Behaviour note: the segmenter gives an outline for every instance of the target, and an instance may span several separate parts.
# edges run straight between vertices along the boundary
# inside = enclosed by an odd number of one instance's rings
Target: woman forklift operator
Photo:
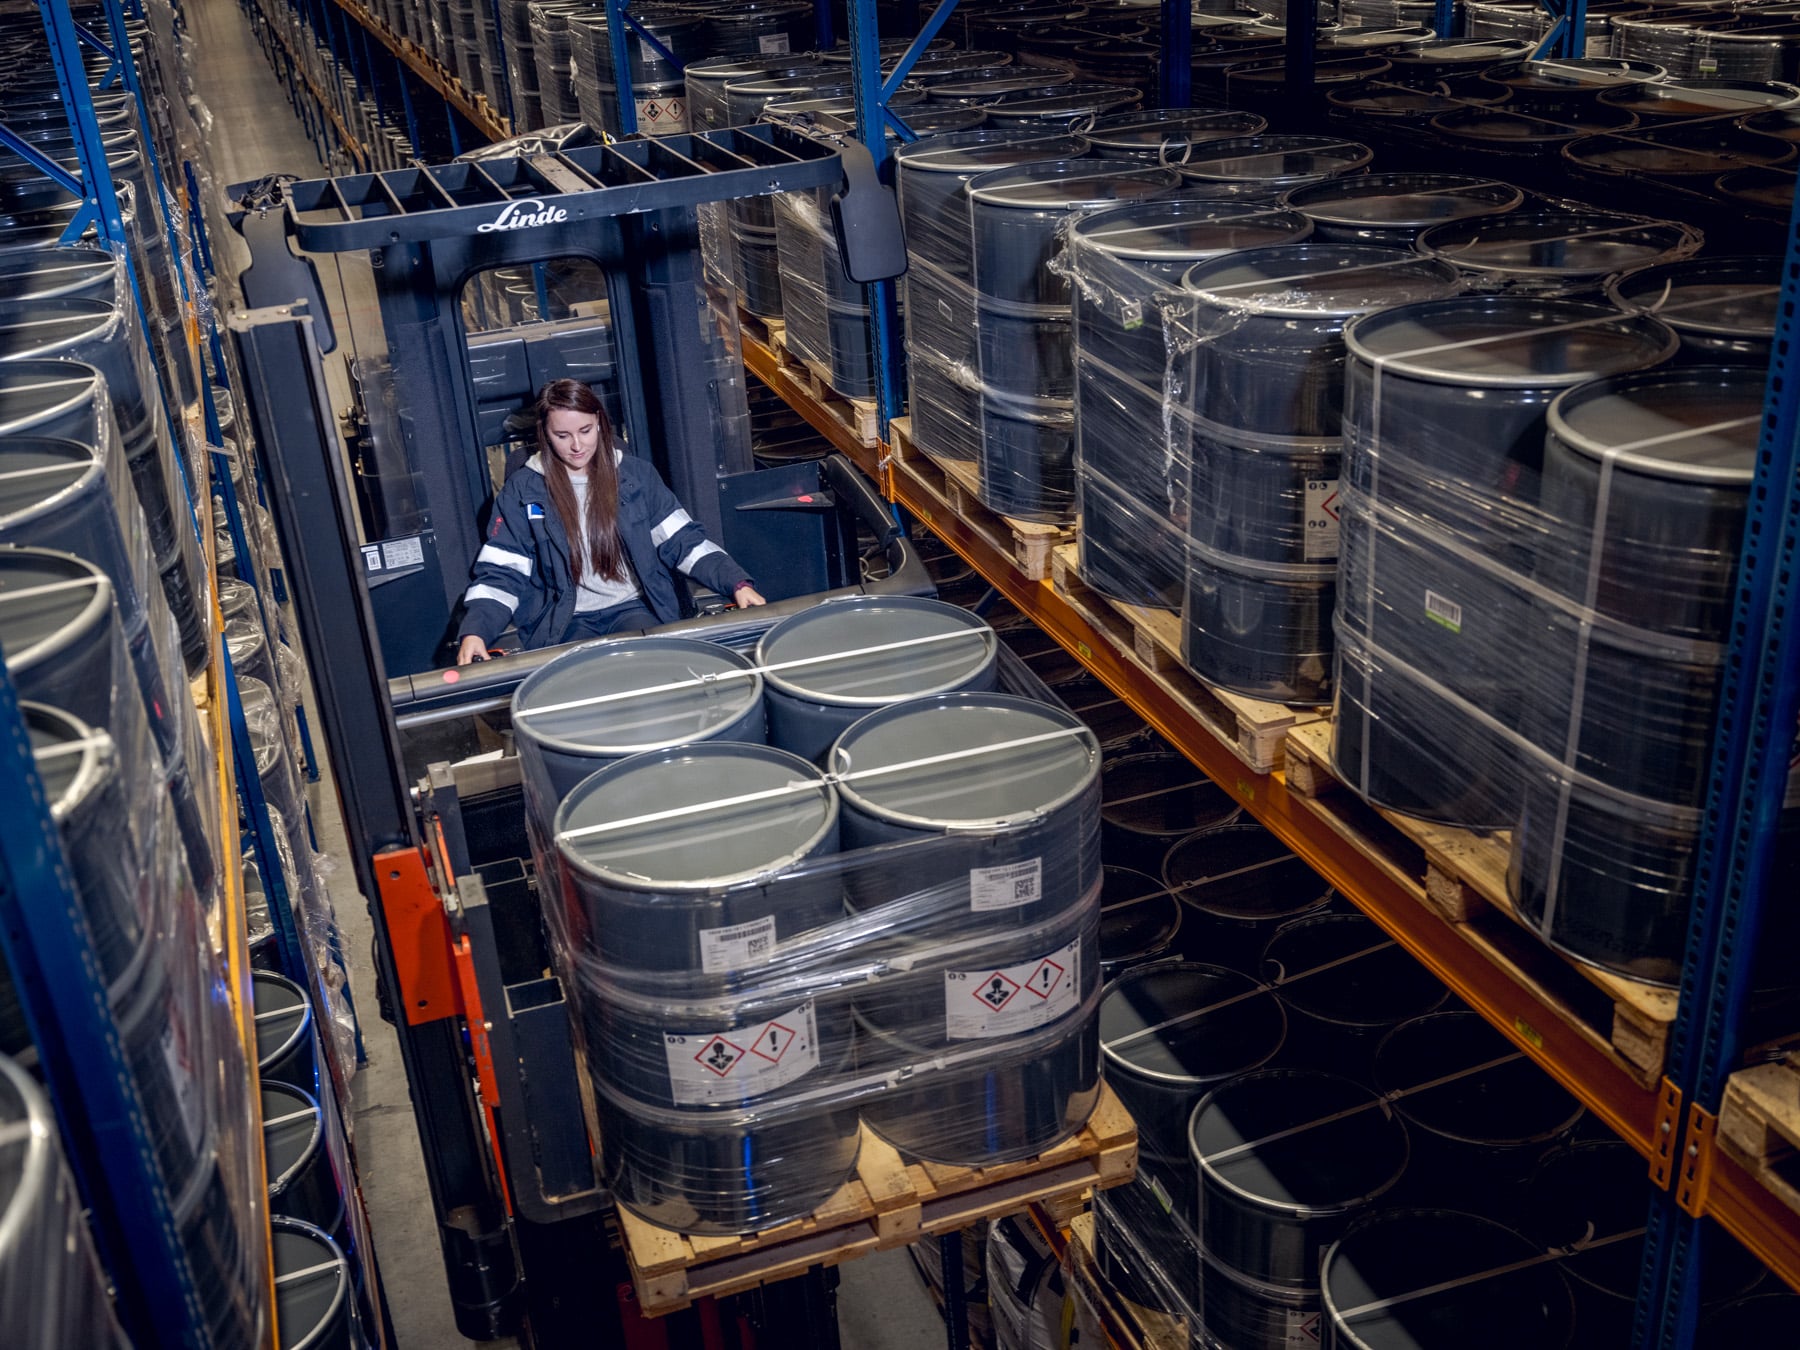
[[[673,622],[683,617],[672,573],[681,572],[744,607],[765,604],[742,568],[704,534],[646,460],[625,457],[615,446],[610,422],[600,401],[585,383],[561,378],[540,390],[536,412],[538,451],[508,476],[497,495],[487,539],[475,561],[459,634],[458,665],[488,659],[489,645],[512,622],[525,648],[538,648]]]

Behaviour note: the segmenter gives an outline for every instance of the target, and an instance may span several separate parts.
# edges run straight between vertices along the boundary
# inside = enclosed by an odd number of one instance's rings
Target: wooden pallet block
[[[1507,884],[1511,837],[1504,832],[1483,835],[1364,805],[1338,781],[1331,760],[1332,723],[1327,719],[1294,728],[1287,737],[1285,779],[1289,788],[1315,801],[1328,822],[1375,816],[1418,850],[1399,869],[1424,904],[1450,923],[1467,926],[1469,932],[1504,921],[1539,941],[1514,907]],[[1652,1086],[1661,1076],[1679,1001],[1675,991],[1637,981],[1544,950],[1610,1002],[1611,1018],[1605,1039],[1641,1086]],[[1362,843],[1369,833],[1359,826],[1338,831]]]
[[[874,447],[880,444],[879,408],[874,400],[851,398],[839,393],[831,387],[829,370],[822,363],[800,356],[788,347],[787,326],[784,321],[766,321],[767,344],[778,359],[781,376],[806,397],[824,408],[847,427],[863,446]]]
[[[1026,579],[1039,582],[1050,579],[1054,549],[1073,540],[1072,527],[1022,520],[994,513],[981,503],[979,469],[970,462],[938,457],[912,439],[910,418],[897,418],[890,423],[890,466],[924,487],[944,503],[947,509],[1010,555]]]
[[[1079,577],[1078,547],[1070,543],[1053,550],[1052,586],[1056,593],[1121,655],[1141,669],[1255,773],[1267,774],[1281,767],[1287,734],[1294,726],[1323,718],[1323,710],[1296,708],[1235,694],[1200,680],[1179,663],[1179,617],[1170,613],[1117,603],[1086,586]]]
[[[716,1237],[687,1235],[653,1225],[620,1207],[619,1226],[641,1306],[651,1316],[679,1310],[700,1298],[733,1293],[867,1254],[961,1229],[982,1218],[996,1218],[1042,1202],[1060,1207],[1088,1196],[1093,1189],[1122,1184],[1136,1174],[1136,1125],[1106,1085],[1087,1124],[1072,1137],[1032,1159],[986,1167],[962,1167],[909,1161],[863,1126],[855,1175],[809,1216],[758,1233]]]
[[[1717,1139],[1720,1147],[1749,1171],[1789,1207],[1800,1212],[1800,1063],[1767,1063],[1742,1070],[1728,1078],[1718,1121]]]

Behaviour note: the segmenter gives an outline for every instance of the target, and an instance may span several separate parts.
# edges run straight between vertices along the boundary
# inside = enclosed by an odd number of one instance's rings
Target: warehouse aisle
[[[333,864],[334,897],[369,1060],[356,1078],[355,1128],[363,1191],[369,1206],[374,1245],[401,1350],[440,1350],[479,1345],[505,1350],[516,1341],[470,1342],[455,1329],[404,1072],[391,1028],[377,1016],[370,952],[371,928],[365,904],[357,893],[335,795],[323,782],[310,792],[319,844]],[[236,0],[194,0],[183,9],[203,57],[197,73],[198,93],[210,113],[209,142],[213,171],[222,183],[245,182],[276,171],[314,178],[326,173]],[[841,1267],[840,1319],[843,1350],[932,1350],[944,1344],[943,1323],[905,1252],[891,1250]],[[362,258],[350,255],[343,266],[319,268],[329,303],[351,316],[345,354],[354,352],[358,335],[380,333]],[[344,361],[334,356],[324,363],[334,397],[345,396]]]

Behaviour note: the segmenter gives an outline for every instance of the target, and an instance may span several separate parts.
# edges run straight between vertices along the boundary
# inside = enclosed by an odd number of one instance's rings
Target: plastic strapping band
[[[32,1135],[35,1130],[34,1122],[29,1119],[9,1123],[0,1127],[0,1148],[9,1146]]]
[[[302,1110],[274,1117],[264,1117],[262,1122],[265,1132],[271,1127],[302,1120],[315,1120],[319,1118],[319,1112]]]
[[[96,575],[7,591],[0,591],[0,604],[80,588],[97,588],[109,580],[103,575]]]
[[[276,1277],[274,1283],[278,1286],[284,1286],[322,1273],[334,1271],[341,1272],[344,1268],[343,1262],[339,1260],[322,1263],[283,1274]]]
[[[1336,1312],[1337,1319],[1345,1322],[1424,1298],[1554,1262],[1620,1242],[1640,1238],[1647,1232],[1643,1227],[1604,1238],[1585,1238],[1567,1248],[1552,1249],[1536,1256],[1383,1299],[1374,1301]]]
[[[898,763],[839,774],[825,773],[815,780],[801,780],[778,787],[559,832],[556,837],[560,843],[599,834],[785,797],[815,793],[822,787],[862,781],[933,766],[983,757],[1000,751],[1023,748],[1052,741],[1092,735],[1084,725]]]
[[[1267,286],[1282,285],[1326,279],[1337,281],[1365,274],[1383,275],[1418,267],[1429,267],[1437,263],[1436,259],[1423,255],[1403,255],[1396,250],[1396,259],[1347,268],[1334,269],[1271,277],[1264,277],[1212,287],[1205,291],[1195,291],[1196,295],[1226,294],[1232,292]]]
[[[1288,854],[1246,865],[1224,872],[1194,879],[1171,889],[1176,893],[1181,893],[1201,887],[1247,875],[1251,875],[1266,869],[1298,861],[1297,855]]]
[[[53,464],[29,468],[0,471],[0,480],[7,480],[61,472],[68,472],[72,466],[68,464]],[[97,463],[100,457],[97,453],[95,458],[88,463]]]
[[[986,640],[993,638],[992,629],[983,627],[963,629],[823,655],[745,668],[736,668],[640,688],[519,710],[514,715],[516,720],[612,703],[790,670],[828,664],[853,658],[974,637]]]

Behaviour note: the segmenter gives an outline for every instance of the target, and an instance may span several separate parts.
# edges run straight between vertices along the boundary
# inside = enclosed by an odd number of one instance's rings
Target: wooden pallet
[[[800,357],[788,348],[787,327],[784,321],[755,319],[755,323],[765,336],[761,339],[776,357],[778,377],[788,388],[776,387],[777,394],[786,394],[790,389],[817,404],[846,427],[859,443],[867,447],[876,447],[880,442],[879,405],[873,400],[846,397],[830,387],[830,370],[819,362]],[[755,330],[745,325],[746,331],[755,337]],[[740,310],[741,319],[748,313]]]
[[[1118,603],[1087,587],[1079,578],[1078,547],[1069,543],[1053,550],[1052,585],[1059,597],[1124,657],[1142,670],[1255,773],[1267,774],[1282,766],[1287,734],[1294,727],[1323,719],[1326,709],[1292,707],[1232,693],[1198,679],[1180,663],[1180,617],[1172,613]]]
[[[1033,1159],[978,1169],[910,1161],[863,1126],[856,1173],[812,1215],[756,1234],[720,1237],[684,1235],[651,1224],[620,1207],[620,1229],[641,1308],[652,1316],[675,1311],[700,1298],[729,1294],[797,1275],[815,1265],[828,1265],[963,1228],[979,1219],[999,1217],[1038,1203],[1069,1206],[1099,1188],[1125,1183],[1136,1173],[1136,1124],[1105,1085],[1088,1123],[1076,1135]]]
[[[1791,1055],[1787,1062],[1763,1064],[1739,1071],[1728,1079],[1718,1120],[1717,1143],[1725,1152],[1754,1174],[1769,1191],[1800,1213],[1800,1060]]]
[[[912,439],[910,418],[897,418],[890,421],[890,467],[942,504],[944,509],[988,538],[999,550],[1009,554],[1025,578],[1036,582],[1050,579],[1053,549],[1074,539],[1074,527],[1021,520],[993,512],[981,503],[979,469],[972,463],[935,456]],[[928,512],[923,514],[927,525],[933,523]]]
[[[1623,977],[1563,957],[1541,944],[1519,917],[1506,887],[1511,837],[1504,833],[1482,835],[1368,806],[1340,783],[1331,765],[1331,722],[1323,720],[1293,728],[1287,738],[1284,776],[1289,789],[1311,800],[1318,817],[1336,832],[1358,844],[1443,919],[1460,927],[1468,941],[1486,949],[1494,960],[1527,973],[1547,1005],[1603,1045],[1641,1087],[1654,1087],[1661,1078],[1678,1002],[1677,992]]]

